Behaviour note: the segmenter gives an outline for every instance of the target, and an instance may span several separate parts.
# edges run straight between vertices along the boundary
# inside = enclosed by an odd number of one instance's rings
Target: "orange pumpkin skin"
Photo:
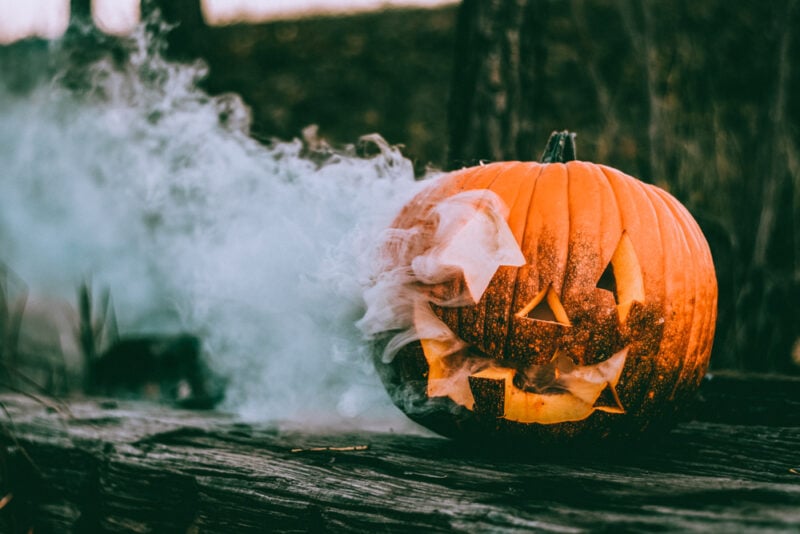
[[[715,329],[717,289],[714,267],[707,242],[689,212],[670,194],[607,166],[578,161],[562,163],[503,162],[463,169],[438,178],[406,205],[391,227],[412,237],[402,246],[387,246],[382,250],[386,267],[406,269],[436,246],[434,235],[441,218],[436,207],[462,193],[491,191],[507,209],[505,221],[525,260],[514,265],[499,265],[477,301],[460,305],[437,305],[451,295],[464,294],[468,273],[440,283],[412,282],[412,290],[436,296],[429,308],[466,348],[455,354],[437,353],[435,341],[413,340],[388,357],[375,361],[393,401],[413,419],[443,435],[526,438],[542,443],[595,441],[599,438],[642,435],[643,430],[669,426],[694,395],[707,368]],[[602,405],[572,398],[606,380]],[[553,400],[555,413],[533,405]],[[607,370],[613,355],[622,366]],[[470,362],[466,378],[456,372]],[[412,329],[424,330],[415,318]]]

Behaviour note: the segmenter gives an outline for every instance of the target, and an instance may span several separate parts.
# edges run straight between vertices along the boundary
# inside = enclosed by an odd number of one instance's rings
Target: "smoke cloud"
[[[368,140],[378,148],[378,155],[362,160],[346,149],[319,163],[305,157],[301,141],[277,142],[266,147],[247,136],[249,113],[237,95],[210,96],[196,88],[204,67],[172,64],[158,54],[159,45],[141,27],[130,43],[129,60],[121,65],[106,57],[82,68],[85,85],[76,92],[70,64],[23,91],[12,89],[14,73],[5,68],[0,88],[0,256],[26,283],[32,293],[74,302],[77,285],[86,277],[112,292],[121,333],[172,333],[186,330],[200,334],[211,369],[229,379],[225,406],[245,418],[284,421],[288,424],[351,425],[406,428],[407,422],[392,405],[373,370],[369,344],[355,324],[365,311],[362,293],[374,269],[375,245],[397,211],[419,188],[410,161],[375,135]]]

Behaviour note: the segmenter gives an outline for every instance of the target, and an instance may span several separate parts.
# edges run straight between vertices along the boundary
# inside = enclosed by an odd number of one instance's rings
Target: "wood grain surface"
[[[18,394],[0,396],[12,421],[5,426],[19,443],[9,442],[4,482],[12,499],[0,510],[1,526],[11,531],[32,532],[265,532],[308,531],[393,532],[415,531],[516,532],[664,532],[800,532],[800,380],[717,374],[705,382],[694,418],[652,444],[618,444],[613,451],[546,451],[474,447],[432,436],[366,432],[309,432],[282,430],[270,425],[246,424],[226,414],[183,411],[150,404],[92,399],[73,401],[55,410]],[[764,405],[774,413],[759,420]]]

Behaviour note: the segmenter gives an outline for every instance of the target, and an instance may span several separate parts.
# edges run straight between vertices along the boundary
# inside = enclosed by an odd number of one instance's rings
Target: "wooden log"
[[[735,393],[754,378],[726,377],[728,385],[714,378],[716,388],[706,388],[698,414],[712,414],[714,420],[688,420],[653,446],[620,445],[616,455],[587,452],[559,454],[533,450],[486,451],[432,436],[366,432],[291,431],[264,424],[244,424],[230,415],[175,410],[155,405],[93,399],[70,402],[64,414],[20,395],[1,395],[20,446],[9,446],[3,490],[12,497],[0,511],[0,531],[69,532],[223,532],[304,531],[552,531],[623,530],[796,532],[800,523],[800,426],[795,418],[763,420],[746,412],[753,396],[737,402]],[[799,382],[785,378],[773,399],[789,397],[792,403],[800,402]],[[717,407],[727,404],[739,409],[743,420],[732,422]]]

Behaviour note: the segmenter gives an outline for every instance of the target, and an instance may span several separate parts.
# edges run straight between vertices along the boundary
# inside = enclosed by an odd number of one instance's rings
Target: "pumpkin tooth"
[[[455,402],[471,410],[474,406],[474,399],[471,391],[468,386],[468,378],[470,374],[469,363],[462,357],[456,358],[457,362],[448,361],[448,356],[453,355],[451,343],[430,339],[420,339],[424,355],[429,367],[427,385],[427,395],[432,398],[439,397],[448,397]]]
[[[595,401],[594,406],[596,410],[614,414],[625,414],[625,409],[614,386],[609,383],[605,389],[601,393],[600,397]],[[604,398],[610,395],[610,399]]]

